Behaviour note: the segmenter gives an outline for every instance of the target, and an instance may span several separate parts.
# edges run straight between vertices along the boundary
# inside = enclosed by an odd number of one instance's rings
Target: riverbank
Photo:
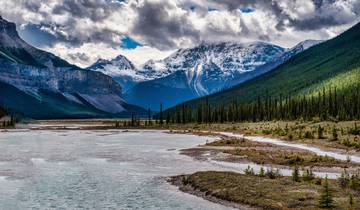
[[[184,127],[192,126],[188,124],[185,125],[181,124],[177,130],[168,128],[173,128],[174,124],[160,126],[153,122],[151,123],[147,122],[147,126],[125,127],[118,120],[108,119],[98,119],[94,120],[62,120],[38,121],[26,125],[29,129],[42,130],[105,130],[118,129],[125,130],[129,129],[142,130],[164,130],[168,129],[172,133],[185,133],[194,134],[202,136],[213,136],[227,138],[225,142],[221,145],[210,144],[197,148],[190,148],[187,152],[183,151],[189,155],[198,158],[205,154],[210,159],[231,162],[242,162],[247,161],[261,165],[265,164],[269,167],[274,167],[283,168],[284,166],[289,167],[296,165],[313,168],[315,170],[321,172],[341,173],[342,168],[350,168],[350,171],[356,171],[360,162],[360,153],[347,151],[342,149],[329,148],[327,147],[323,150],[319,149],[319,145],[307,145],[303,143],[298,143],[298,141],[289,141],[259,136],[244,136],[235,132],[228,132],[230,124],[193,125],[193,129],[184,129]],[[237,142],[237,145],[228,145],[232,141]],[[343,122],[347,125],[357,122]],[[244,126],[249,125],[245,123],[237,126]],[[209,131],[209,127],[215,128]],[[259,123],[252,125],[256,127]],[[220,159],[217,154],[220,154]],[[272,151],[272,153],[267,152]]]
[[[155,122],[146,125],[134,126],[128,126],[117,120],[71,120],[65,121],[58,120],[54,121],[41,121],[28,124],[22,128],[26,128],[32,130],[83,130],[85,133],[88,130],[121,130],[125,131],[133,129],[140,130],[162,130],[165,132],[217,137],[223,139],[219,141],[212,142],[208,142],[204,145],[187,149],[183,149],[180,153],[190,156],[204,164],[214,164],[226,165],[238,172],[244,173],[247,166],[258,167],[254,172],[258,173],[259,169],[264,166],[265,170],[272,168],[280,171],[281,175],[289,176],[280,178],[275,184],[271,185],[266,183],[258,189],[270,190],[275,187],[284,187],[279,180],[288,180],[295,165],[300,166],[301,175],[305,169],[309,169],[313,170],[315,175],[324,177],[328,174],[330,179],[335,179],[330,182],[335,182],[345,167],[351,173],[355,174],[359,169],[359,162],[353,161],[358,159],[347,158],[348,154],[355,155],[359,155],[360,153],[354,149],[348,150],[341,147],[336,147],[335,143],[328,146],[322,143],[312,143],[300,138],[287,139],[270,134],[265,134],[264,129],[259,132],[253,132],[253,129],[259,129],[268,123],[245,124],[237,124],[205,125],[201,124],[185,125],[159,125]],[[225,205],[233,206],[233,200],[225,199],[224,197],[212,196],[213,190],[209,188],[207,192],[194,188],[193,193],[190,187],[187,191],[201,197],[205,196],[207,200],[216,199],[211,201]],[[351,134],[355,128],[351,131],[351,126],[356,127],[356,122],[341,122],[339,124],[343,131],[336,138],[341,139],[348,135],[357,137],[357,133]],[[237,196],[237,192],[231,191],[238,186],[227,185],[223,185],[221,189],[214,189],[227,192],[227,196]],[[320,142],[335,142],[328,133],[322,131],[323,138],[319,139]],[[246,202],[236,202],[235,207],[244,209],[244,204],[260,206]],[[287,132],[296,132],[294,127],[290,128],[289,124],[284,124],[284,128],[280,126],[276,129],[289,129]],[[211,175],[211,179],[215,180],[222,179],[222,173],[228,172],[221,172]],[[236,183],[231,183],[235,185],[243,179],[235,178],[227,181]],[[275,199],[277,195],[269,194],[270,199]],[[314,133],[312,141],[317,141]],[[322,124],[319,124],[321,128],[326,127]],[[284,191],[294,189],[290,187]],[[286,184],[291,185],[291,183],[285,182]],[[299,198],[302,203],[303,198]],[[255,190],[254,193],[260,193]],[[243,195],[238,196],[246,198]],[[321,148],[327,151],[320,150]],[[304,127],[305,130],[309,128]]]
[[[317,147],[325,150],[349,154],[356,154],[360,155],[360,121],[329,122],[307,122],[293,121],[289,122],[279,121],[275,122],[238,123],[218,124],[206,124],[180,125],[176,130],[182,130],[185,132],[189,132],[197,134],[202,131],[208,131],[208,134],[214,133],[218,135],[221,132],[231,133],[248,137],[260,137],[278,139],[286,142],[293,143],[316,146]]]
[[[216,132],[215,136],[220,132],[230,132],[236,134],[241,134],[247,136],[255,136],[278,139],[286,142],[303,144],[315,146],[325,150],[350,154],[356,154],[360,155],[360,121],[341,121],[343,122],[327,121],[322,122],[312,121],[307,122],[299,121],[283,121],[235,123],[213,124],[161,124],[154,120],[150,121],[144,120],[139,121],[136,126],[132,126],[129,119],[95,119],[91,120],[52,120],[34,121],[27,124],[17,126],[21,128],[42,129],[83,129],[87,130],[96,129],[142,129],[169,130],[187,132],[198,134],[208,130],[209,134]]]
[[[297,166],[304,170],[308,169],[317,172],[325,173],[327,172],[340,174],[345,168],[352,173],[357,173],[360,169],[360,164],[355,162],[339,160],[333,157],[316,155],[316,153],[305,150],[283,146],[278,146],[273,144],[249,141],[249,140],[223,136],[220,140],[209,142],[204,145],[200,145],[194,148],[185,149],[180,152],[183,154],[192,157],[197,160],[204,161],[215,161],[246,164],[249,163],[249,165],[255,164],[269,168],[287,169],[291,171],[293,167]]]
[[[250,206],[256,209],[283,210],[292,209],[313,210],[320,209],[319,202],[323,187],[321,183],[325,180],[318,179],[314,179],[307,181],[294,182],[290,177],[280,177],[276,178],[260,177],[257,175],[247,175],[230,172],[222,172],[208,171],[206,172],[199,172],[189,175],[174,176],[169,179],[169,182],[179,187],[181,191],[195,195],[211,201],[234,207],[237,205],[243,205]],[[360,202],[358,199],[360,195],[360,191],[341,187],[337,180],[328,180],[333,200],[331,209],[360,209]],[[349,200],[350,194],[353,198],[351,206]]]

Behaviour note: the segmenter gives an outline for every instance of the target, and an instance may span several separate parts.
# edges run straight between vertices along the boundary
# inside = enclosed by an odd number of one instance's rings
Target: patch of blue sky
[[[128,49],[134,49],[142,45],[130,37],[127,36],[125,37],[121,40],[121,45],[120,43],[121,48]]]
[[[127,0],[105,0],[106,2],[114,4],[114,3],[123,4],[127,3]]]
[[[25,41],[34,46],[39,47],[44,47],[53,45],[57,40],[57,38],[53,35],[45,31],[41,30],[41,26],[39,25],[29,24],[22,28],[19,28],[19,34]]]
[[[218,11],[218,9],[214,8],[210,8],[209,6],[208,10],[209,12]]]
[[[251,7],[243,7],[239,9],[242,13],[251,13],[255,11],[255,9]]]

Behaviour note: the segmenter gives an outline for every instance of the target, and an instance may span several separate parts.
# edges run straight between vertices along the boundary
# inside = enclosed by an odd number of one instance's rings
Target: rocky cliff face
[[[0,81],[14,87],[28,95],[34,99],[45,103],[47,107],[56,107],[60,104],[55,104],[53,98],[55,94],[57,99],[61,98],[65,104],[73,104],[78,112],[85,113],[91,112],[91,118],[97,114],[124,114],[129,111],[127,108],[132,107],[125,103],[121,96],[122,87],[110,77],[99,72],[80,69],[79,67],[72,65],[52,54],[35,48],[31,46],[21,39],[17,33],[15,24],[9,22],[1,18],[0,21]],[[0,103],[7,104],[11,104],[7,98],[0,98]],[[8,107],[17,110],[23,110],[23,107]],[[63,114],[60,109],[58,114],[59,118]],[[48,94],[44,95],[44,90],[51,95],[50,99]],[[23,113],[31,117],[32,113]],[[66,116],[71,116],[71,113],[67,113]],[[59,109],[54,108],[55,112]],[[33,107],[36,109],[42,107]],[[55,115],[57,113],[50,113]]]

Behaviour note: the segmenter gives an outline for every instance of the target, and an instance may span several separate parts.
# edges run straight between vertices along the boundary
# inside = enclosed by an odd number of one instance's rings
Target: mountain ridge
[[[147,71],[158,72],[164,73],[166,76],[137,84],[124,95],[126,99],[132,103],[144,106],[149,102],[152,109],[158,109],[160,103],[164,103],[164,107],[169,107],[187,99],[187,100],[217,92],[226,89],[255,77],[273,69],[304,49],[302,42],[296,48],[286,49],[265,42],[240,43],[222,42],[217,44],[213,43],[208,45],[204,43],[196,47],[188,49],[180,49],[168,57],[161,61],[151,61],[144,65]],[[174,92],[181,90],[187,94],[180,97],[174,97]],[[165,94],[163,100],[155,100],[159,91]],[[306,41],[307,47],[313,44],[317,44],[322,41]],[[149,93],[155,97],[153,97],[143,94],[144,91],[150,89]],[[157,66],[163,69],[157,70],[153,66]],[[158,86],[167,89],[165,90],[159,90]],[[145,102],[144,98],[150,99]],[[153,85],[148,84],[153,82]]]
[[[205,100],[210,104],[218,107],[220,103],[225,104],[235,100],[239,103],[253,103],[258,100],[258,97],[263,97],[267,96],[278,97],[279,94],[295,96],[313,96],[323,89],[328,91],[330,85],[332,88],[337,87],[337,91],[347,92],[346,88],[359,85],[360,79],[360,41],[358,38],[360,35],[360,22],[353,27],[333,39],[318,44],[292,57],[286,62],[280,65],[273,70],[224,91],[201,98],[188,101],[184,103],[187,106],[194,108],[198,107]],[[176,106],[169,109],[169,111],[176,109]]]
[[[33,47],[21,39],[17,33],[15,24],[0,18],[0,81],[3,83],[1,92],[5,92],[11,89],[15,94],[0,98],[0,103],[5,106],[16,112],[20,112],[27,116],[37,118],[46,118],[46,114],[39,114],[36,109],[47,111],[49,116],[58,118],[67,117],[86,117],[86,114],[77,115],[78,112],[87,113],[89,117],[119,115],[125,114],[129,111],[124,108],[124,105],[129,107],[121,96],[122,87],[110,77],[99,72],[93,72],[79,68],[52,54]],[[33,107],[24,107],[18,106],[11,101],[16,100],[20,97],[34,100]],[[73,112],[62,109],[54,102],[60,102],[68,106],[68,110],[75,110]],[[134,106],[135,111],[141,108]]]

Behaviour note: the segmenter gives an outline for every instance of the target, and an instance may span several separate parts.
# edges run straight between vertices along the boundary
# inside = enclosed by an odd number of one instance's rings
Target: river
[[[208,137],[184,134],[175,134],[164,131],[118,130],[42,130],[16,129],[0,133],[0,209],[201,209],[230,209],[225,207],[182,192],[175,187],[166,182],[165,177],[202,171],[210,170],[242,172],[250,165],[257,173],[263,166],[252,163],[235,163],[214,161],[210,155],[206,161],[200,161],[184,155],[179,154],[181,149],[192,148],[216,139],[215,137]],[[249,140],[270,143],[281,146],[295,147],[315,152],[320,155],[328,155],[342,160],[345,155],[323,151],[315,147],[283,142],[279,140],[256,137],[245,137]],[[317,176],[333,178],[337,178],[340,174],[327,172],[314,172]],[[280,168],[282,175],[291,176],[292,169]],[[243,137],[240,135],[222,132],[222,135],[237,137]],[[352,160],[358,160],[355,155]]]
[[[112,131],[83,131],[79,130],[71,131],[21,130],[14,130],[0,133],[0,209],[139,209],[228,209],[225,207],[179,191],[177,188],[167,183],[163,177],[204,170],[225,170],[230,169],[225,166],[204,161],[200,162],[178,153],[180,149],[193,147],[214,139],[210,137],[202,137],[178,134],[168,134],[162,131],[138,131],[134,132]]]

